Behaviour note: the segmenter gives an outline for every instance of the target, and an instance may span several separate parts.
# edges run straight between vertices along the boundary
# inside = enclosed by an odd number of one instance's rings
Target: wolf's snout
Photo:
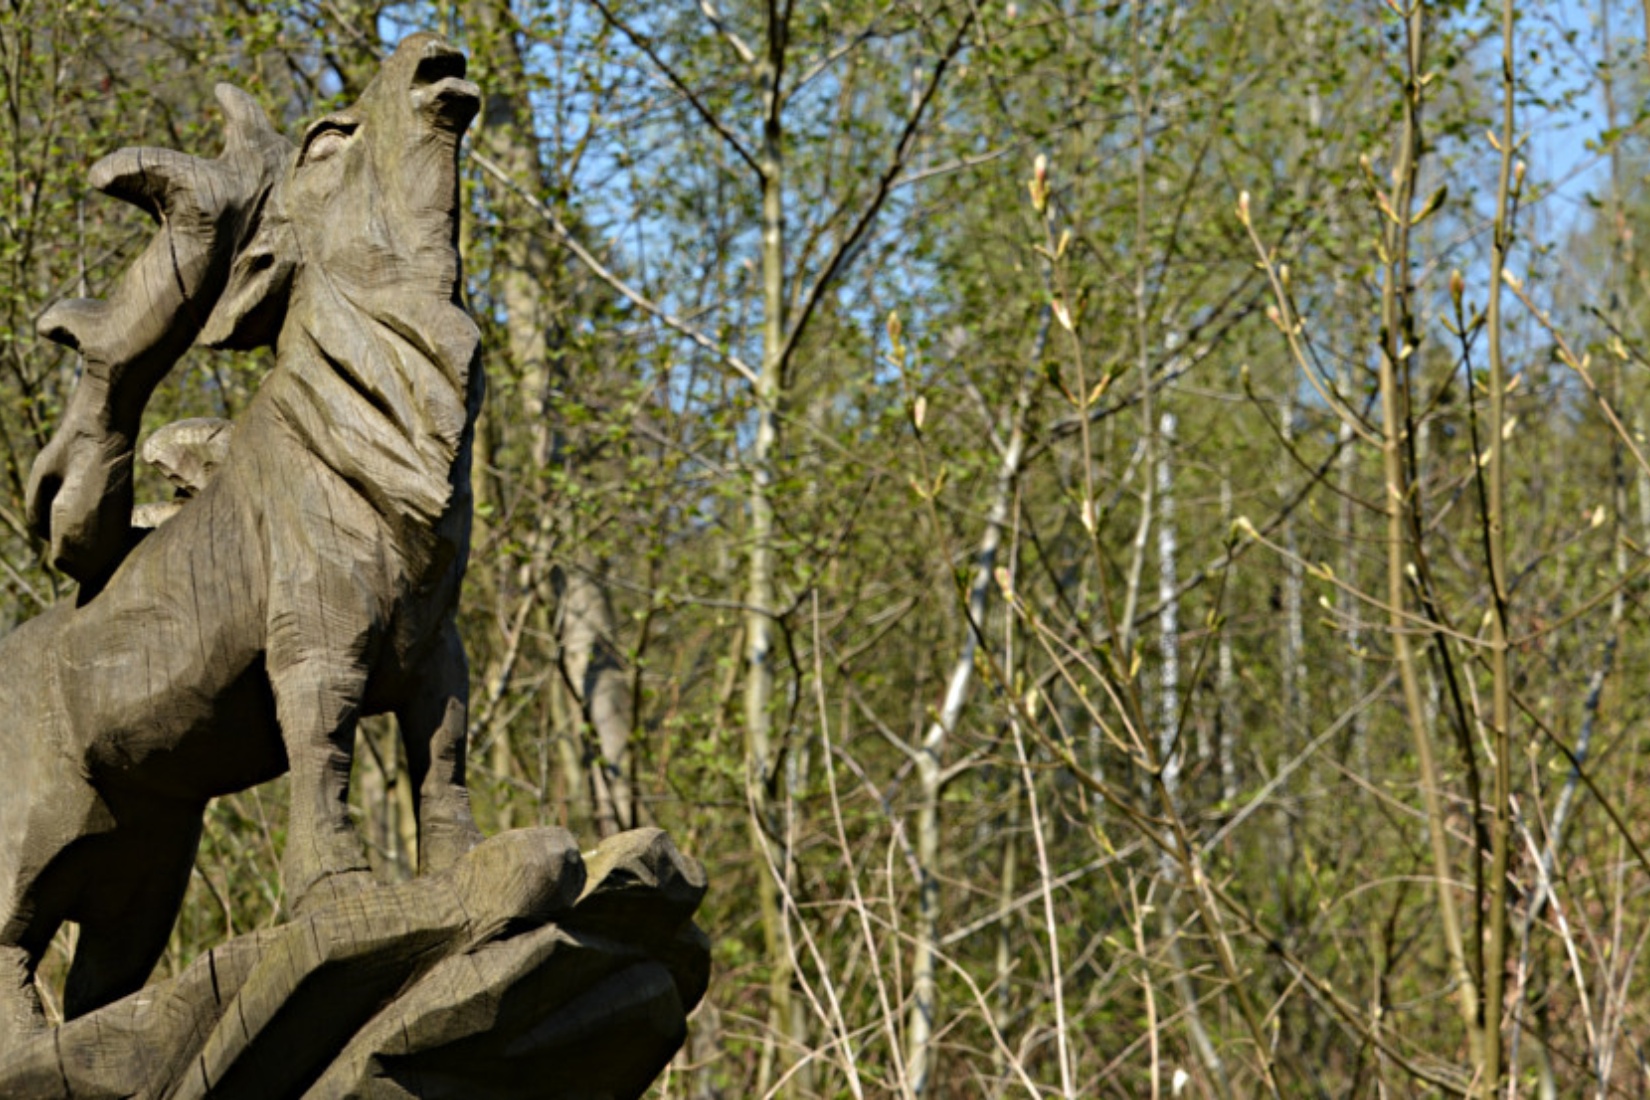
[[[463,54],[443,41],[431,37],[414,47],[420,52],[411,77],[413,102],[420,111],[431,110],[449,129],[460,130],[466,126],[479,108],[480,92],[476,85],[466,79],[467,61]]]
[[[440,41],[429,41],[423,47],[423,55],[415,66],[412,83],[414,87],[432,85],[449,78],[463,79],[467,72],[467,60],[460,51]]]

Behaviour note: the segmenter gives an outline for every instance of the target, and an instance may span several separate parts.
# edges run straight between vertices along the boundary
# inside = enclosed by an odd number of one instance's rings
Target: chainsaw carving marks
[[[147,209],[159,223],[155,239],[103,300],[60,302],[41,319],[42,333],[85,354],[86,372],[31,476],[29,516],[57,565],[81,582],[80,598],[27,623],[0,643],[0,782],[0,1040],[44,1027],[28,978],[60,922],[77,921],[82,932],[64,995],[67,1016],[78,1017],[141,987],[163,947],[188,878],[206,800],[291,771],[292,802],[282,879],[299,914],[370,884],[364,850],[345,813],[356,720],[369,713],[395,713],[418,795],[422,871],[446,869],[478,842],[463,781],[468,673],[453,619],[470,536],[469,447],[483,389],[476,327],[462,307],[456,222],[458,142],[480,103],[462,54],[431,34],[403,42],[356,104],[312,124],[295,145],[277,133],[249,96],[220,86],[227,135],[223,153],[213,161],[157,149],[122,149],[92,168],[94,186]],[[232,349],[274,344],[277,364],[234,429],[180,425],[148,448],[188,498],[172,512],[133,526],[132,463],[137,428],[149,393],[194,342]]]

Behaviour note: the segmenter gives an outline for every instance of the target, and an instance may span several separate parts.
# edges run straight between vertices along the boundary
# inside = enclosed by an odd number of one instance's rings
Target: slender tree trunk
[[[1409,409],[1408,366],[1414,344],[1409,306],[1409,227],[1422,148],[1420,116],[1427,22],[1425,4],[1415,2],[1405,22],[1406,63],[1403,119],[1394,175],[1399,189],[1393,207],[1403,222],[1385,227],[1379,388],[1382,413],[1382,455],[1386,519],[1386,582],[1390,635],[1419,772],[1419,785],[1428,825],[1434,881],[1445,948],[1455,982],[1457,1004],[1470,1040],[1475,1068],[1484,1066],[1483,1028],[1477,977],[1469,970],[1454,887],[1441,785],[1433,751],[1431,728],[1409,635],[1407,570],[1412,564],[1409,532],[1418,529],[1410,514],[1416,506],[1407,470]]]
[[[984,629],[989,594],[1025,447],[1024,418],[1029,394],[1023,382],[1016,397],[1011,434],[1003,452],[969,590],[961,653],[950,675],[941,711],[927,730],[919,750],[914,756],[919,788],[917,847],[920,879],[919,914],[913,961],[913,993],[909,1020],[907,1066],[914,1096],[924,1096],[932,1082],[933,1040],[938,1012],[936,975],[940,914],[938,868],[941,846],[939,806],[948,777],[944,767],[946,749],[967,700],[975,668],[979,631]]]
[[[1281,596],[1282,625],[1281,652],[1282,675],[1281,728],[1287,732],[1278,746],[1276,766],[1283,769],[1293,752],[1293,745],[1304,743],[1309,726],[1304,703],[1305,681],[1302,597],[1304,578],[1296,520],[1292,512],[1283,523],[1283,540],[1287,552]],[[1292,778],[1280,784],[1274,796],[1277,807],[1275,815],[1280,840],[1274,871],[1274,884],[1281,913],[1291,920],[1295,905],[1295,879],[1299,858],[1298,814],[1293,811],[1294,783]],[[1287,376],[1281,411],[1280,434],[1286,447],[1294,448],[1297,380],[1292,373]],[[1292,490],[1288,473],[1282,473],[1275,490],[1280,500],[1288,498]]]
[[[1013,1011],[1010,978],[1017,961],[1016,937],[1013,932],[1020,926],[1014,917],[1006,915],[1018,889],[1019,834],[1021,819],[1020,777],[1015,774],[1005,786],[1009,792],[1008,807],[1002,818],[1002,859],[997,899],[998,907],[1005,915],[998,925],[994,963],[996,993],[993,1006],[994,1023],[1000,1032],[1007,1028]],[[993,1078],[1000,1083],[994,1095],[1000,1097],[1007,1095],[1012,1087],[1012,1080],[1004,1051],[994,1045],[992,1058]]]
[[[626,665],[613,636],[613,617],[607,593],[595,579],[577,569],[561,571],[562,635],[568,677],[581,696],[581,712],[595,736],[600,757],[589,771],[597,830],[603,837],[638,825],[637,812],[629,771],[629,739],[632,726],[632,695]]]
[[[782,79],[787,31],[777,5],[769,4],[765,51],[757,70],[765,109],[759,164],[761,180],[761,273],[764,316],[763,354],[755,390],[756,429],[750,453],[749,548],[746,626],[745,720],[748,794],[754,811],[751,818],[752,842],[758,861],[757,892],[769,969],[770,1036],[758,1072],[757,1091],[765,1093],[774,1079],[778,1038],[791,1030],[793,961],[789,956],[778,887],[768,869],[770,863],[788,878],[790,857],[784,850],[773,794],[780,781],[773,746],[773,715],[776,603],[773,482],[780,441],[781,406],[784,395],[783,361],[787,322]]]
[[[912,1095],[919,1097],[927,1094],[933,1072],[933,1040],[938,1012],[936,974],[940,904],[938,866],[941,843],[939,811],[942,783],[938,758],[928,741],[934,741],[942,750],[947,730],[937,720],[916,760],[919,797],[916,825],[916,850],[919,878],[918,920],[914,932],[911,1005],[908,1019],[906,1063]],[[972,666],[974,643],[971,631],[965,626],[968,636],[965,661],[958,664],[947,693],[948,708],[960,677],[964,694]],[[960,704],[954,709],[960,714]]]
[[[567,569],[556,593],[566,604],[560,610],[562,656],[576,690],[580,710],[596,746],[597,766],[586,773],[583,752],[572,783],[591,783],[597,831],[604,835],[635,825],[635,807],[628,777],[631,722],[628,676],[616,638],[610,599],[596,573]],[[507,345],[522,403],[522,422],[528,426],[527,471],[536,477],[564,461],[565,443],[552,401],[567,379],[565,313],[572,290],[563,258],[550,252],[539,233],[506,232],[501,243],[505,261],[499,283]],[[491,48],[495,81],[487,97],[480,140],[509,176],[535,191],[543,190],[545,175],[526,92],[526,67],[507,4],[484,4],[479,17]],[[533,515],[528,556],[515,575],[499,586],[518,600],[548,597],[550,553],[557,532],[571,523],[559,501],[545,501]],[[505,731],[499,731],[494,760],[506,770],[511,755]],[[502,675],[501,669],[489,667],[486,675]]]
[[[1338,513],[1338,539],[1342,553],[1339,570],[1346,583],[1356,589],[1359,583],[1360,564],[1357,549],[1357,507],[1353,500],[1358,453],[1351,424],[1343,420],[1338,425],[1337,440],[1342,452],[1337,464],[1337,485],[1341,494]],[[1366,691],[1366,661],[1361,651],[1363,643],[1362,607],[1357,599],[1342,600],[1345,608],[1347,690],[1345,696],[1350,703],[1362,699]],[[1364,734],[1366,721],[1361,709],[1349,722],[1347,737],[1360,774],[1369,776],[1368,747]],[[1352,392],[1352,368],[1350,356],[1339,356],[1337,384],[1344,395]],[[1337,279],[1336,302],[1344,301],[1344,290]]]
[[[1485,954],[1483,1026],[1485,1037],[1483,1096],[1498,1096],[1503,1075],[1501,1027],[1508,948],[1508,875],[1512,829],[1511,692],[1509,661],[1505,523],[1506,373],[1503,353],[1501,303],[1502,277],[1514,231],[1510,220],[1515,148],[1514,0],[1503,0],[1501,61],[1503,84],[1502,150],[1486,323],[1490,361],[1490,460],[1488,464],[1489,499],[1485,518],[1493,608],[1490,651],[1492,684],[1492,740],[1495,756],[1494,801],[1491,829],[1490,910],[1489,942]]]
[[[1283,676],[1286,722],[1299,732],[1308,728],[1305,699],[1307,672],[1304,659],[1303,597],[1304,577],[1296,520],[1292,514],[1284,522],[1283,535],[1288,554],[1282,603],[1284,614],[1284,645]],[[1294,447],[1294,420],[1297,406],[1294,378],[1290,377],[1285,391],[1280,429],[1285,444]],[[1278,486],[1281,496],[1289,495],[1289,487],[1285,481]]]
[[[590,802],[591,787],[585,780],[581,712],[577,701],[561,678],[551,675],[545,686],[547,736],[539,738],[541,746],[548,743],[552,751],[542,754],[547,765],[552,755],[556,766],[556,784],[545,793],[559,792],[560,815],[557,823],[570,829],[581,827],[594,819],[595,811]],[[548,607],[540,604],[534,617],[540,631],[546,636],[553,636],[554,626]]]
[[[1160,669],[1158,753],[1163,772],[1163,782],[1171,802],[1179,802],[1181,768],[1184,752],[1181,738],[1180,633],[1179,625],[1178,528],[1176,520],[1173,461],[1178,424],[1175,414],[1165,409],[1158,418],[1159,452],[1156,471],[1158,552]],[[1172,981],[1183,1006],[1192,1044],[1222,1098],[1232,1095],[1226,1067],[1211,1037],[1200,1010],[1198,993],[1185,960],[1178,925],[1171,903],[1163,905],[1161,925],[1173,969]]]
[[[1181,704],[1180,691],[1177,548],[1173,487],[1172,453],[1178,422],[1173,412],[1163,411],[1159,419],[1159,452],[1156,471],[1157,489],[1159,576],[1160,713],[1159,756],[1164,782],[1172,798],[1178,798],[1183,751],[1178,742]]]
[[[1229,807],[1234,806],[1238,791],[1238,780],[1236,762],[1236,728],[1238,717],[1235,696],[1236,686],[1235,663],[1229,630],[1221,624],[1217,646],[1217,687],[1218,729],[1216,749],[1220,764],[1222,801]],[[1222,465],[1220,495],[1222,530],[1230,531],[1233,520],[1233,498],[1229,465]],[[1238,568],[1234,563],[1227,568],[1234,571]]]

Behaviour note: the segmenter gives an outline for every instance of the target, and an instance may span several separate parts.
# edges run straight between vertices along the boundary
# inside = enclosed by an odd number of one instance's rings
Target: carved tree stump
[[[640,1097],[686,1038],[685,1017],[706,991],[709,943],[691,919],[706,889],[702,869],[658,830],[638,830],[606,840],[586,861],[564,829],[511,831],[486,841],[446,872],[393,886],[367,888],[279,928],[241,936],[205,954],[178,976],[0,1052],[0,1095],[13,1100],[247,1100],[367,1098],[617,1100]]]

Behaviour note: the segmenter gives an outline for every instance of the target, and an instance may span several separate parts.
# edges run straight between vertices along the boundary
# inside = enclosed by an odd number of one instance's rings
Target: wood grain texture
[[[365,888],[280,928],[241,936],[207,953],[182,974],[16,1045],[0,1063],[0,1095],[13,1100],[199,1100],[339,1100],[346,1097],[465,1098],[639,1098],[683,1041],[686,1015],[702,996],[708,976],[709,944],[690,920],[705,887],[704,872],[655,829],[619,835],[583,860],[571,835],[560,829],[526,829],[488,839],[447,870],[402,884]],[[627,914],[621,928],[610,921],[615,904]]]
[[[93,184],[150,210],[160,232],[105,300],[63,302],[44,315],[42,333],[83,351],[87,369],[30,480],[29,519],[81,592],[0,642],[0,777],[0,1097],[22,1100],[395,1097],[639,1097],[677,1048],[708,979],[708,942],[690,923],[705,888],[703,873],[655,829],[613,837],[585,865],[569,833],[527,829],[480,841],[464,785],[468,669],[453,619],[470,543],[470,441],[483,390],[476,327],[462,307],[456,225],[458,141],[480,101],[461,54],[431,34],[405,40],[356,104],[314,123],[296,145],[277,135],[248,96],[220,87],[229,139],[214,162],[163,150],[122,150],[93,167]],[[195,855],[206,801],[291,769],[292,802],[282,871],[298,920],[222,944],[173,980],[142,989],[171,929]],[[138,419],[156,384],[195,340],[223,348],[276,344],[276,364],[240,421],[181,421],[151,436],[143,452],[177,487],[174,504],[134,517],[131,470]],[[394,711],[418,799],[420,879],[393,887],[374,883],[346,807],[356,720]],[[81,925],[63,999],[67,1023],[48,1030],[32,981],[41,954],[63,920]]]
[[[451,868],[479,843],[464,783],[469,675],[453,617],[470,547],[470,443],[484,388],[477,327],[464,309],[457,239],[459,141],[480,103],[462,54],[431,33],[405,39],[356,103],[311,124],[295,144],[277,133],[250,96],[220,86],[226,147],[210,161],[163,149],[122,149],[92,167],[92,184],[151,213],[158,233],[105,299],[60,302],[41,317],[41,333],[82,351],[86,369],[29,480],[29,519],[59,567],[81,582],[78,595],[0,639],[0,897],[0,1062],[43,1035],[62,1045],[71,1031],[47,1032],[32,974],[58,926],[73,920],[81,931],[61,1000],[77,1041],[60,1047],[60,1068],[99,1058],[149,1015],[129,1001],[119,1012],[97,1012],[142,987],[164,947],[192,868],[207,800],[291,772],[292,801],[281,876],[302,922],[262,940],[227,945],[208,969],[214,1001],[232,988],[237,1037],[209,1027],[200,992],[186,983],[164,1002],[181,1034],[207,1029],[195,1058],[209,1080],[254,1071],[279,1079],[283,1042],[313,1000],[321,1021],[383,998],[411,979],[406,956],[434,961],[439,945],[475,935],[476,901],[431,887],[378,890],[346,807],[357,719],[376,712],[396,714],[417,802],[421,872]],[[131,488],[135,435],[149,394],[194,342],[231,349],[275,345],[275,365],[236,424],[183,423],[155,434],[144,451],[181,490],[175,508],[135,518]],[[515,896],[511,873],[536,890],[547,872],[514,856],[498,864],[499,881],[469,883],[474,896],[516,902],[498,921],[544,916]],[[171,1058],[175,1043],[131,1044],[113,1073]],[[517,851],[503,838],[486,852]]]

